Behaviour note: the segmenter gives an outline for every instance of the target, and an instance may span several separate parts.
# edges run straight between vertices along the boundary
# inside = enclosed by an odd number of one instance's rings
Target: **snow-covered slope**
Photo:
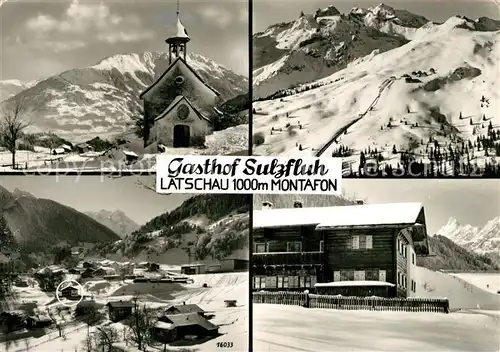
[[[479,254],[496,254],[500,253],[500,217],[497,217],[487,222],[483,228],[474,227],[470,225],[461,225],[455,218],[450,218],[447,224],[440,229],[437,234],[447,237],[463,247]]]
[[[328,77],[287,91],[273,99],[254,103],[254,133],[260,134],[254,153],[261,155],[291,155],[344,156],[355,171],[360,159],[360,152],[364,151],[367,157],[380,155],[384,162],[396,165],[401,161],[401,152],[410,152],[417,161],[427,161],[437,144],[443,156],[459,155],[475,164],[477,158],[484,162],[484,145],[477,146],[478,139],[486,138],[490,132],[488,143],[488,158],[495,154],[500,124],[499,88],[500,32],[484,32],[473,30],[475,22],[457,17],[453,17],[441,25],[429,24],[416,30],[413,40],[402,46],[383,53],[377,50],[350,63],[348,67]]]
[[[21,100],[27,103],[28,118],[32,120],[32,131],[50,131],[73,142],[85,141],[97,136],[104,139],[131,131],[131,118],[137,111],[140,106],[139,94],[152,82],[159,69],[166,66],[167,58],[164,53],[147,52],[143,53],[120,54],[109,57],[92,66],[70,70],[38,82],[32,87],[22,91],[4,103]],[[247,79],[198,54],[193,53],[188,55],[187,61],[209,84],[221,93],[221,98],[225,100],[248,91]]]
[[[7,99],[19,93],[24,90],[29,88],[36,84],[36,81],[26,83],[15,79],[10,80],[0,80],[0,101]]]

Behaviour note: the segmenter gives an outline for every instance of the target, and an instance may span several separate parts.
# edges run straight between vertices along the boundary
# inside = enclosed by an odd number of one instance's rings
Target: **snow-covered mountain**
[[[384,4],[373,7],[365,8],[354,7],[348,14],[342,14],[333,6],[317,10],[315,14],[306,14],[302,13],[295,21],[276,24],[253,36],[254,56],[254,89],[253,96],[257,98],[266,97],[281,89],[286,89],[297,84],[306,83],[325,77],[344,68],[355,59],[365,56],[376,50],[380,53],[403,45],[417,36],[421,27],[433,27],[434,24],[422,16],[403,10],[398,10]],[[468,20],[475,31],[491,31],[500,29],[500,22],[483,17],[475,21]]]
[[[289,155],[341,156],[356,171],[363,151],[368,160],[371,156],[394,166],[401,162],[402,155],[409,153],[417,161],[429,162],[438,144],[442,156],[459,155],[462,159],[482,165],[500,152],[499,144],[500,134],[499,98],[500,26],[483,19],[475,21],[455,15],[442,24],[427,23],[419,28],[412,28],[411,40],[398,47],[377,49],[378,40],[370,47],[371,53],[353,60],[343,69],[327,77],[280,92],[271,98],[254,103],[254,155]],[[380,36],[381,32],[361,22],[361,29],[377,35],[383,43],[388,38],[403,38],[395,34]],[[349,26],[352,21],[334,15],[330,21]],[[338,57],[344,56],[342,48]],[[494,27],[497,31],[485,31]],[[281,71],[275,69],[279,77]]]
[[[315,14],[302,14],[294,21],[270,26],[263,32],[253,35],[254,57],[254,97],[258,98],[267,96],[281,89],[285,89],[300,83],[307,83],[327,76],[345,67],[354,59],[365,56],[377,49],[381,52],[395,48],[405,44],[416,29],[429,21],[423,17],[411,14],[405,11],[397,11],[385,5],[380,5],[369,9],[353,8],[349,14],[342,14],[333,6],[317,10]]]
[[[121,237],[123,238],[130,234],[134,231],[141,227],[131,219],[123,212],[119,210],[110,211],[108,210],[101,210],[98,212],[85,212],[85,214],[89,216],[98,222],[112,230]]]
[[[436,234],[444,236],[452,240],[459,245],[478,254],[490,255],[494,255],[498,258],[500,251],[500,216],[488,221],[484,227],[480,228],[469,225],[461,225],[455,218],[450,218],[447,224],[440,229]]]
[[[141,53],[118,54],[107,58],[92,66],[73,69],[40,81],[33,86],[23,90],[2,104],[7,104],[13,101],[26,101],[32,131],[49,131],[73,142],[80,142],[98,136],[104,139],[130,131],[131,116],[137,114],[137,110],[140,106],[139,94],[151,83],[161,68],[166,68],[168,59],[165,53],[147,52]],[[209,84],[221,93],[221,99],[226,100],[248,91],[248,81],[246,77],[239,75],[201,55],[193,53],[188,55],[187,61],[200,75]]]
[[[23,91],[24,90],[29,88],[33,86],[38,82],[34,81],[26,83],[19,80],[14,79],[12,80],[0,80],[0,101],[10,98]]]

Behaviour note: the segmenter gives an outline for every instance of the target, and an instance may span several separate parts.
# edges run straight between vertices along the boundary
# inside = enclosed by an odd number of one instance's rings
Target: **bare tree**
[[[16,153],[17,142],[21,137],[24,130],[30,125],[25,119],[23,115],[27,112],[26,98],[19,98],[7,103],[2,112],[3,118],[0,124],[0,135],[2,144],[12,153],[12,168],[16,168],[16,161],[15,157]]]
[[[156,318],[152,311],[147,310],[145,306],[141,308],[138,303],[138,298],[136,295],[133,299],[134,303],[134,312],[131,318],[132,318],[130,326],[130,333],[129,335],[132,341],[137,345],[139,350],[145,351],[147,346],[152,342],[151,334],[150,333],[151,329],[156,323]]]
[[[96,345],[102,347],[102,352],[112,352],[114,343],[119,342],[120,338],[118,332],[115,328],[107,326],[108,327],[97,327],[97,331],[94,335],[94,339],[96,340]]]

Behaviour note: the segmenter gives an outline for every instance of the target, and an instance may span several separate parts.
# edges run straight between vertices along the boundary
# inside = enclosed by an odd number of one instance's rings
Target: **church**
[[[205,145],[206,136],[213,133],[213,125],[214,119],[219,113],[216,107],[220,100],[220,93],[208,85],[189,63],[187,59],[187,45],[191,39],[188,34],[180,19],[179,10],[177,10],[177,34],[164,40],[168,45],[168,66],[140,96],[143,101],[144,113],[144,146],[146,147],[155,143],[170,148],[179,148],[200,147]]]

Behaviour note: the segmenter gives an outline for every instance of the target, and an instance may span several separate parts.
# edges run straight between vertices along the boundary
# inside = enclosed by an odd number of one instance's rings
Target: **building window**
[[[265,253],[267,248],[266,244],[264,243],[256,243],[255,246],[255,253]]]
[[[302,252],[302,243],[300,242],[287,242],[287,252]]]
[[[320,252],[324,252],[324,242],[322,239],[320,242],[319,250]]]
[[[355,270],[345,270],[340,272],[340,281],[354,281],[354,276],[355,278],[354,271]]]
[[[412,253],[412,264],[415,265],[415,253]]]
[[[379,281],[379,270],[366,270],[365,273],[365,280],[370,281]]]
[[[407,245],[404,245],[403,250],[403,257],[406,258],[407,258]]]
[[[351,241],[352,241],[351,245],[353,250],[363,249],[361,250],[371,249],[373,248],[372,241],[372,236],[370,235],[361,235],[359,236],[352,236]]]

